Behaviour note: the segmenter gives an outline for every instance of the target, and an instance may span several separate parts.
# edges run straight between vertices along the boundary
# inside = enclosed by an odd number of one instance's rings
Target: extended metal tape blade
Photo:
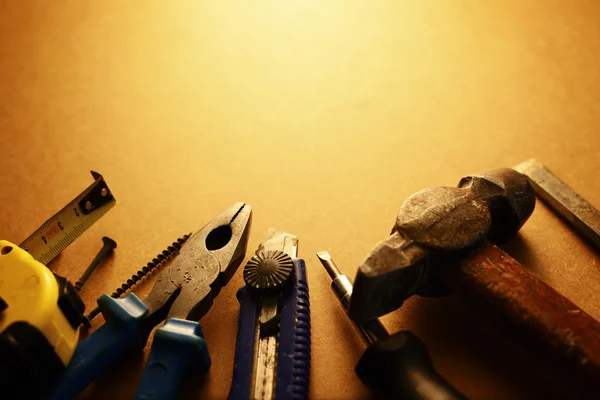
[[[34,258],[42,263],[47,264],[57,256],[115,205],[116,201],[103,178],[99,173],[92,171],[92,175],[95,180],[90,186],[54,215],[18,246],[29,252]]]

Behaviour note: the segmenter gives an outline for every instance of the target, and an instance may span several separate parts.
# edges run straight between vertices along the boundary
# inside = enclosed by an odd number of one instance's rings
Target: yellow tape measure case
[[[37,261],[27,252],[11,242],[0,240],[0,383],[4,394],[18,389],[22,397],[27,390],[42,393],[61,375],[72,356],[79,339],[79,329],[84,309],[84,305],[72,285],[64,278],[54,274],[49,268]]]

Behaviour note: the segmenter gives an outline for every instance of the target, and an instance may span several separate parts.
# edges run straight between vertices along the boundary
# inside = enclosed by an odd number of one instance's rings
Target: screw
[[[85,209],[87,210],[91,210],[92,206],[92,203],[89,201],[88,200],[85,204]]]
[[[180,238],[179,238],[149,262],[111,294],[111,298],[119,298],[146,276],[178,254],[182,246],[189,238],[192,234],[187,234]],[[101,313],[98,306],[89,313],[84,316],[84,324],[89,327],[91,324],[91,320]]]
[[[76,283],[75,288],[80,291],[82,287],[95,270],[113,251],[117,247],[117,243],[112,239],[107,237],[102,237],[103,246],[91,263]]]
[[[103,197],[107,197],[105,196],[109,193],[108,192],[107,188],[102,188],[101,192],[101,196]]]

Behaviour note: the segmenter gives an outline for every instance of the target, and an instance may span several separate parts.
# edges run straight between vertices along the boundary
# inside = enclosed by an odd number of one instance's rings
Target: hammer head
[[[492,220],[490,229],[488,235],[488,239],[496,244],[503,244],[510,241],[532,214],[535,208],[536,200],[534,191],[527,176],[508,168],[503,168],[490,171],[489,172],[464,178],[459,182],[459,187],[463,187],[474,184],[477,180],[485,185],[490,184],[494,185],[501,189],[501,193],[496,196],[490,196],[488,199]]]
[[[462,178],[457,188],[441,187],[423,190],[411,196],[402,204],[391,236],[378,243],[359,267],[348,311],[350,317],[360,323],[373,319],[399,308],[408,297],[419,292],[426,283],[429,273],[435,269],[448,267],[448,260],[467,255],[463,250],[472,248],[488,240],[498,244],[505,243],[513,237],[533,212],[535,205],[535,195],[526,176],[511,169],[498,169]]]

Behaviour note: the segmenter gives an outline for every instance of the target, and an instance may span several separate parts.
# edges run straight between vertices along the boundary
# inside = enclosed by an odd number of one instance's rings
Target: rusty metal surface
[[[439,187],[422,190],[409,197],[401,206],[392,235],[377,244],[367,256],[358,270],[348,312],[351,318],[359,322],[365,322],[386,314],[400,307],[406,299],[416,293],[427,292],[427,288],[429,271],[447,267],[447,256],[456,257],[458,252],[470,248],[487,239],[500,243],[505,242],[513,236],[530,216],[535,206],[535,196],[526,176],[511,169],[504,168],[466,177],[461,180],[458,188]]]
[[[400,232],[394,232],[393,234],[376,244],[358,269],[354,282],[354,287],[348,309],[348,315],[355,321],[362,323],[375,319],[400,307],[406,299],[416,293],[425,281],[429,262],[429,252],[422,246],[406,238]]]
[[[446,271],[444,278],[456,292],[467,298],[469,303],[485,308],[486,313],[496,313],[510,328],[510,334],[541,360],[553,361],[554,366],[558,367],[567,380],[579,382],[579,377],[584,377],[588,385],[593,385],[595,390],[600,390],[600,324],[576,305],[538,278],[509,255],[493,244],[478,249],[472,256],[462,260],[457,271]]]

